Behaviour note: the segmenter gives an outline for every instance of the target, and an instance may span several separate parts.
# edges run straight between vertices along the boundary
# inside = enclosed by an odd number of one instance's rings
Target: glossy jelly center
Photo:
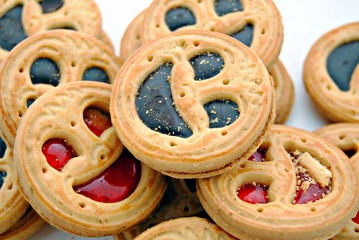
[[[329,192],[329,188],[327,187],[322,187],[317,183],[311,183],[307,186],[303,187],[304,184],[309,181],[308,177],[304,174],[299,174],[299,177],[297,174],[297,179],[299,179],[296,184],[300,183],[297,187],[296,194],[294,200],[294,204],[304,204],[312,202],[314,202],[321,199]]]
[[[8,174],[4,171],[0,171],[0,189],[1,189],[5,181],[5,179],[7,175]]]
[[[8,51],[12,50],[16,45],[28,37],[24,30],[22,23],[22,15],[23,7],[22,5],[18,5],[11,9],[2,16],[0,18],[0,47]]]
[[[97,67],[93,67],[88,69],[84,72],[82,79],[88,81],[94,81],[106,83],[110,83],[110,82],[109,78],[107,74],[103,69]]]
[[[40,0],[40,2],[39,2],[42,8],[43,13],[50,13],[55,11],[59,9],[63,6],[64,2],[63,0]]]
[[[350,81],[353,74],[354,70],[359,64],[359,41],[349,42],[338,47],[331,52],[327,60],[327,69],[330,76],[341,91],[348,91],[350,88]]]
[[[95,201],[106,203],[112,203],[120,201],[126,198],[133,193],[137,186],[140,179],[141,171],[141,167],[139,161],[134,158],[126,149],[121,155],[117,161],[116,161],[108,168],[97,177],[83,184],[74,187],[74,189],[77,193],[87,197]]]
[[[220,73],[223,69],[224,65],[224,59],[218,54],[210,52],[206,52],[206,53],[201,54],[194,57],[189,60],[191,61],[189,61],[193,68],[195,76],[195,80],[205,80],[213,77]]]
[[[169,79],[171,78],[171,73],[173,65],[170,63],[165,63],[159,67],[148,76],[140,87],[135,102],[138,114],[140,118],[146,126],[155,131],[165,134],[187,138],[191,136],[192,132],[181,118],[175,108],[170,87]]]
[[[353,219],[351,220],[357,224],[359,224],[359,210],[354,218],[351,218]]]
[[[209,123],[209,127],[212,128],[221,128],[227,126],[231,124],[236,120],[238,119],[239,115],[238,106],[235,102],[228,100],[217,100],[208,103],[204,105],[204,107],[208,115],[210,120]]]
[[[248,159],[249,161],[258,162],[265,162],[266,160],[265,156],[266,154],[266,150],[261,148],[260,148],[258,149],[257,149],[255,153],[251,155]]]
[[[59,84],[60,76],[60,71],[58,65],[52,60],[48,58],[37,58],[39,59],[35,60],[31,67],[30,72],[30,77],[33,84],[48,84],[53,86],[57,86]]]
[[[232,37],[246,45],[248,47],[250,47],[252,43],[253,38],[253,34],[254,28],[252,24],[247,24],[240,30],[239,31],[232,34],[231,33],[231,37]]]
[[[179,7],[170,10],[166,13],[165,20],[166,23],[168,27],[171,31],[174,31],[182,27],[196,24],[196,20],[193,13],[187,8],[183,7]]]
[[[215,10],[218,16],[223,16],[227,14],[236,12],[243,11],[243,7],[240,0],[216,0],[214,4],[215,8]]]
[[[240,187],[237,191],[237,196],[242,200],[248,203],[255,204],[264,204],[269,202],[268,193],[268,186],[261,184],[245,184]]]
[[[112,126],[110,115],[106,112],[100,109],[92,107],[88,107],[90,108],[86,108],[83,114],[84,121],[88,127],[96,136],[100,136],[104,131]]]
[[[75,152],[72,148],[65,140],[61,139],[50,139],[44,143],[43,148],[42,146],[42,151],[46,158],[50,166],[59,171],[61,171],[68,161],[77,156]]]
[[[0,158],[3,158],[5,154],[7,147],[6,143],[4,142],[2,138],[0,138]]]

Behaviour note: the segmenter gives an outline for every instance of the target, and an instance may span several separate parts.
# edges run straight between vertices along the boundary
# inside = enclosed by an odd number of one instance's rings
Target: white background
[[[327,122],[319,115],[309,99],[304,87],[302,78],[303,64],[306,56],[310,48],[318,38],[328,31],[334,28],[350,22],[359,21],[359,0],[274,0],[282,16],[285,36],[280,58],[286,67],[294,83],[295,89],[295,103],[291,114],[286,125],[297,127],[311,131],[327,124]],[[119,46],[121,38],[127,26],[133,18],[150,4],[152,0],[96,0],[102,12],[103,22],[103,30],[107,32],[116,48],[116,53],[119,54]],[[47,226],[31,239],[90,239],[90,238],[78,237],[65,233],[50,226]],[[96,239],[108,240],[113,238],[109,236],[101,238],[91,238]]]

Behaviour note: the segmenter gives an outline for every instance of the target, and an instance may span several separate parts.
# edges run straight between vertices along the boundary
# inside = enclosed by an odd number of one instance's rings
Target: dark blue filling
[[[170,30],[173,31],[177,30],[177,29],[185,26],[194,25],[196,24],[196,20],[192,12],[187,8],[181,7],[177,7],[179,8],[175,8],[168,11],[165,18],[165,21]]]
[[[103,69],[97,67],[93,67],[88,69],[87,69],[83,75],[82,79],[85,80],[90,81],[94,81],[106,83],[110,83],[109,78],[107,74]]]
[[[327,60],[327,69],[330,76],[341,91],[348,91],[350,88],[350,80],[354,71],[355,67],[359,64],[359,41],[355,41],[353,42],[347,43],[340,46],[333,50],[333,51],[329,56]]]
[[[7,150],[7,146],[1,137],[0,140],[0,158],[3,158],[5,154],[6,148]]]
[[[135,102],[139,116],[146,126],[155,131],[165,134],[187,138],[191,136],[192,132],[186,125],[177,112],[174,106],[170,85],[168,79],[170,78],[173,65],[170,63],[165,63],[158,68],[147,77],[140,88]]]
[[[204,105],[204,107],[208,115],[210,120],[210,125],[209,123],[210,128],[221,128],[227,126],[231,124],[236,120],[238,119],[240,113],[239,112],[238,106],[235,102],[228,100],[215,100]]]
[[[27,38],[27,34],[25,32],[23,28],[22,21],[22,12],[23,8],[20,4],[11,9],[2,16],[1,15],[0,22],[0,47],[8,51],[12,50],[16,45],[22,41]]]
[[[224,66],[224,62],[223,58],[218,54],[209,52],[208,53],[204,53],[196,56],[190,59],[190,63],[192,66],[194,70],[195,76],[195,80],[205,80],[215,76],[216,75],[220,73]]]
[[[2,188],[4,181],[5,183],[5,177],[6,179],[7,173],[4,171],[0,171],[0,189]]]
[[[53,12],[57,10],[63,6],[64,2],[63,0],[41,0],[40,3],[40,4],[42,8],[43,13],[48,13]]]
[[[36,101],[33,99],[28,99],[27,102],[27,108],[28,108]]]
[[[33,84],[48,84],[53,86],[57,86],[59,84],[60,76],[60,72],[57,64],[52,60],[48,58],[38,58],[32,65],[30,71],[30,77],[32,81]]]
[[[241,30],[237,32],[232,34],[231,37],[235,38],[236,39],[244,44],[249,47],[251,46],[253,38],[253,33],[254,29],[252,24],[246,24]]]
[[[216,0],[215,3],[215,10],[218,16],[223,16],[230,13],[236,12],[243,11],[243,7],[240,1],[241,0]]]

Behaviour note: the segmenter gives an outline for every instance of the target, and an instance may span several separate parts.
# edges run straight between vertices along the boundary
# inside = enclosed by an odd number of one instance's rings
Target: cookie
[[[301,240],[314,239],[327,239],[337,234],[340,230],[356,213],[359,207],[359,193],[357,173],[346,155],[336,147],[317,135],[302,129],[281,125],[273,125],[269,131],[267,137],[259,149],[239,168],[225,174],[210,178],[197,180],[197,193],[204,208],[214,221],[227,232],[240,239],[276,240],[285,239]]]
[[[160,0],[154,0],[146,12],[145,18],[142,27],[142,36],[144,42],[148,42],[171,32],[190,29],[214,31],[226,34],[238,40],[251,48],[262,60],[268,68],[277,61],[283,42],[283,26],[280,13],[272,0],[259,0],[255,1],[247,0],[238,1],[226,0],[217,1],[180,0],[176,1]]]
[[[309,52],[304,63],[303,76],[305,87],[311,99],[321,114],[331,122],[359,122],[359,84],[359,70],[358,66],[359,62],[359,22],[355,22],[340,26],[326,33],[322,36],[314,43]]]
[[[55,30],[29,37],[14,48],[3,63],[0,73],[0,116],[3,120],[0,125],[9,144],[13,146],[17,128],[22,117],[30,105],[40,96],[47,91],[68,82],[85,80],[112,83],[121,65],[120,61],[113,51],[102,42],[86,34],[68,30]]]
[[[18,176],[16,170],[13,157],[13,149],[2,136],[1,131],[0,132],[0,196],[0,236],[6,231],[10,228],[22,217],[29,205],[27,201],[23,198],[20,192],[20,188],[18,180]]]
[[[234,240],[236,239],[224,231],[215,224],[206,219],[202,218],[194,217],[189,217],[187,218],[180,218],[163,222],[151,228],[144,232],[135,239],[138,240],[167,239],[176,240],[191,239],[195,240],[196,239],[201,240],[206,239],[210,239],[217,240],[215,239],[228,240]]]
[[[94,0],[78,0],[74,1],[70,0],[43,1],[33,0],[8,0],[0,2],[0,63],[7,56],[8,52],[12,50],[16,45],[28,37],[50,30],[59,29],[70,29],[85,33],[95,37],[100,37],[102,30],[102,21],[101,13],[99,8]]]
[[[175,178],[192,178],[213,176],[227,171],[249,157],[261,143],[268,127],[273,123],[275,103],[273,82],[261,60],[248,48],[234,39],[224,34],[208,31],[190,30],[172,33],[142,46],[138,51],[125,61],[118,74],[113,85],[110,108],[111,118],[117,133],[123,143],[135,157],[157,171]]]
[[[32,236],[34,235],[44,227],[46,223],[46,221],[39,216],[30,206],[25,213],[18,222],[15,223],[12,227],[2,234],[0,234],[0,240],[19,239],[27,239]]]
[[[169,177],[167,179],[167,188],[163,198],[153,214],[147,219],[143,222],[139,224],[133,229],[114,236],[115,240],[129,240],[133,239],[149,228],[154,226],[164,221],[179,218],[185,217],[200,216],[204,216],[205,214],[204,210],[197,196],[196,189],[196,183],[195,179],[177,179]]]
[[[158,204],[162,197],[166,186],[162,175],[136,160],[123,146],[117,136],[110,120],[110,116],[108,112],[111,92],[111,85],[103,83],[86,81],[78,81],[64,84],[55,88],[39,97],[28,110],[21,121],[15,143],[14,157],[23,193],[37,213],[51,224],[64,231],[83,236],[103,236],[118,233],[134,226],[148,217]]]
[[[279,59],[269,70],[269,74],[272,76],[274,83],[276,95],[275,94],[276,102],[276,113],[275,124],[284,124],[287,120],[292,110],[295,98],[295,94],[294,85],[292,80],[290,76],[283,63]]]
[[[317,134],[338,147],[349,157],[352,164],[353,164],[357,171],[359,171],[359,155],[357,154],[358,150],[359,144],[357,140],[359,136],[359,124],[355,123],[335,123],[319,128],[313,132]],[[335,236],[331,239],[339,240],[340,239],[359,239],[359,233],[358,231],[359,227],[359,211],[356,216],[350,220],[340,232]]]

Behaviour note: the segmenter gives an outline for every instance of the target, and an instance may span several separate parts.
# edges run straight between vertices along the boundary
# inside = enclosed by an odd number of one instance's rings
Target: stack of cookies
[[[113,44],[102,29],[101,14],[95,1],[71,0],[46,1],[30,0],[0,2],[0,58],[0,151],[0,239],[27,239],[47,223],[61,230],[79,236],[90,237],[113,236],[116,240],[175,239],[348,239],[357,235],[356,216],[359,209],[359,180],[355,164],[357,145],[354,123],[320,129],[314,133],[284,125],[292,110],[295,94],[292,80],[279,58],[284,38],[284,30],[280,13],[272,0],[176,0],[155,0],[129,24],[120,42],[120,56],[115,55]],[[338,43],[331,40],[315,46],[308,56],[304,77],[309,90],[311,79],[317,79],[329,91],[336,90],[332,83],[325,82],[314,74],[325,59],[318,61],[320,53],[329,46],[330,64],[337,67],[348,52],[352,53],[351,70],[358,64],[358,36],[342,37],[333,34]],[[342,119],[322,107],[322,111],[333,121]],[[349,95],[355,95],[356,68],[352,82]],[[345,27],[347,33],[357,31],[358,23]],[[341,89],[347,84],[344,80],[337,80]],[[4,27],[8,23],[17,31],[9,31]],[[334,48],[344,44],[337,52],[330,55]]]

